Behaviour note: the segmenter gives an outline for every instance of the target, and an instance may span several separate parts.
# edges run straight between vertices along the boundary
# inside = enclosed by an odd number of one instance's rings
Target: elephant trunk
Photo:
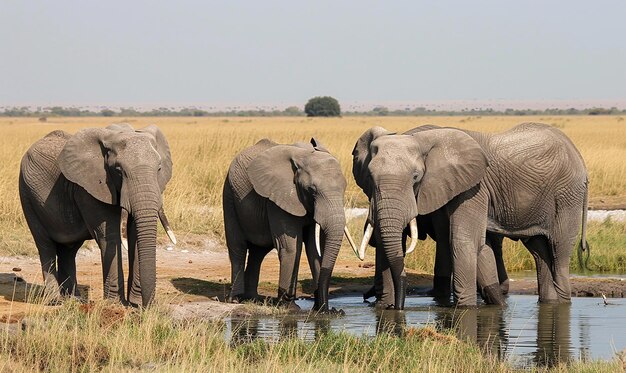
[[[318,202],[314,219],[320,225],[323,241],[320,272],[317,286],[316,309],[323,311],[328,311],[328,294],[330,278],[332,274],[341,245],[346,222],[342,199],[327,201],[323,207]]]
[[[138,177],[133,179],[129,180],[129,194],[128,199],[131,213],[135,222],[137,249],[139,275],[141,290],[142,305],[146,307],[153,301],[156,287],[156,246],[157,224],[161,202],[161,196],[157,185],[153,182],[146,182],[150,178]]]
[[[403,237],[403,230],[407,225],[417,214],[415,201],[414,197],[410,198],[402,198],[400,193],[392,193],[386,194],[377,193],[373,200],[376,217],[375,235],[382,246],[383,253],[391,272],[395,295],[394,304],[395,309],[402,310],[404,306],[407,281],[404,266]]]

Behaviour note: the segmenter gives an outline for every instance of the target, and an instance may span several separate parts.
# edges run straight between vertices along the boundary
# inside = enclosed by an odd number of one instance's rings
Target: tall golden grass
[[[549,124],[560,129],[570,137],[583,155],[590,174],[590,196],[593,203],[600,204],[604,201],[626,204],[626,119],[615,116],[555,116],[525,117],[504,116],[500,117],[407,117],[281,118],[195,118],[191,117],[165,118],[50,118],[42,124],[35,118],[0,118],[0,231],[3,237],[0,243],[0,252],[34,252],[32,244],[24,242],[24,235],[27,231],[20,207],[17,186],[20,158],[31,144],[54,129],[62,129],[72,133],[84,127],[103,127],[114,122],[126,122],[138,128],[151,124],[159,126],[165,134],[171,147],[174,166],[173,176],[165,192],[165,208],[176,231],[223,236],[221,202],[222,184],[228,167],[235,154],[264,137],[283,143],[306,141],[315,136],[339,159],[348,182],[346,207],[366,206],[367,200],[354,181],[351,172],[351,153],[356,139],[368,128],[378,125],[393,131],[401,132],[419,125],[434,124],[488,132],[503,131],[523,122],[531,121]]]

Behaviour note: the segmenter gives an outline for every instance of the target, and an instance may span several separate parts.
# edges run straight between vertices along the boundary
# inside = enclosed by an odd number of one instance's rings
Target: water
[[[408,297],[404,312],[377,310],[364,304],[360,296],[343,296],[331,299],[331,305],[344,310],[346,315],[342,317],[312,316],[305,312],[295,315],[262,317],[250,319],[227,319],[226,339],[235,344],[260,338],[269,342],[275,342],[285,338],[297,337],[310,341],[326,331],[340,331],[359,336],[374,336],[380,332],[400,334],[408,327],[435,326],[438,330],[452,329],[458,338],[472,341],[478,344],[485,353],[489,353],[509,362],[516,367],[539,366],[552,366],[559,362],[594,359],[611,359],[616,351],[622,351],[626,346],[626,299],[609,299],[609,305],[604,305],[600,298],[574,298],[571,305],[537,304],[537,295],[513,295],[508,298],[508,307],[482,306],[476,309],[458,309],[437,306],[430,297]],[[313,301],[301,300],[297,302],[304,311],[312,309]]]

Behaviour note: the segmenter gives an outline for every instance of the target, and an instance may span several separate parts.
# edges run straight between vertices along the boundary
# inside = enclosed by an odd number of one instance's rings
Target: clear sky
[[[117,105],[162,104],[174,105],[275,104],[305,103],[310,96],[327,95],[353,102],[447,100],[603,100],[626,99],[626,1],[616,1],[212,1],[78,1],[0,0],[0,106],[19,104],[44,105]]]

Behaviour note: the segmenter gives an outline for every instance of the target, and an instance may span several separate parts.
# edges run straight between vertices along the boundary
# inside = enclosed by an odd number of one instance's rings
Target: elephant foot
[[[500,283],[500,288],[503,295],[507,295],[509,292],[509,279],[507,279]]]
[[[373,286],[364,293],[363,294],[363,298],[364,302],[368,302],[368,299],[376,296],[376,290],[375,286]]]
[[[505,305],[506,303],[499,284],[493,284],[487,286],[482,289],[481,294],[482,297],[487,304],[500,305]]]
[[[452,293],[451,288],[451,277],[447,276],[434,276],[433,281],[433,288],[426,294],[435,298],[443,298],[450,297]]]

